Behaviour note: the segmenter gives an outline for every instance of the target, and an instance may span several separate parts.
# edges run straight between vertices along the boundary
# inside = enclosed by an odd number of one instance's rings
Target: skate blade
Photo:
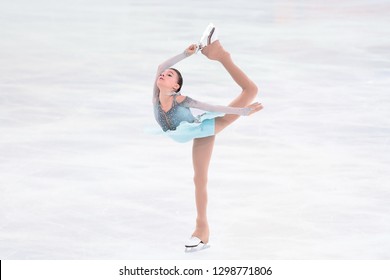
[[[210,248],[210,245],[208,244],[199,244],[198,246],[192,247],[185,247],[185,253],[192,253],[204,250]]]

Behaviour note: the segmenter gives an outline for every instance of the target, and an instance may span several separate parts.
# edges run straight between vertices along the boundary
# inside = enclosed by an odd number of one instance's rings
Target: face
[[[160,90],[162,89],[166,89],[170,90],[175,91],[181,86],[178,83],[178,75],[175,71],[170,69],[166,69],[163,73],[161,73],[157,80],[157,85]]]

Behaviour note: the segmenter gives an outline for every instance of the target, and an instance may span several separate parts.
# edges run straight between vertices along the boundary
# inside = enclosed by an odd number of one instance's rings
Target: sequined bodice
[[[183,106],[187,102],[178,103],[176,100],[176,96],[174,96],[173,104],[171,109],[166,112],[161,108],[160,102],[156,102],[154,106],[154,112],[156,120],[163,130],[164,131],[171,130],[175,130],[178,125],[183,121],[186,121],[190,123],[194,122],[195,118],[192,114],[189,107]]]

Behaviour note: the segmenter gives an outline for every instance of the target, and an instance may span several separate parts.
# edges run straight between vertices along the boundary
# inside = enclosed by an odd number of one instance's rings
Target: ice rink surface
[[[75,0],[69,1],[16,0],[0,2],[0,259],[336,259],[390,259],[390,1],[381,0],[281,1],[178,1]],[[217,137],[209,175],[209,195],[210,249],[185,255],[183,243],[194,230],[195,210],[192,178],[191,143],[179,144],[166,137],[145,133],[144,128],[157,126],[153,118],[151,101],[153,80],[158,64],[196,42],[210,20],[218,26],[222,44],[230,51],[235,62],[260,86],[259,100],[265,109],[254,116],[242,118]],[[221,66],[198,53],[177,65],[184,75],[183,93],[202,101],[225,106],[241,91]]]

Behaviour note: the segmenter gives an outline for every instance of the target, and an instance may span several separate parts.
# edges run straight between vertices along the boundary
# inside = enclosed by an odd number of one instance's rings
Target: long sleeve
[[[185,107],[201,109],[202,110],[212,112],[216,112],[228,114],[232,114],[244,116],[250,115],[249,114],[251,110],[250,108],[240,108],[225,106],[216,105],[212,105],[205,103],[197,101],[187,96],[184,101],[180,103],[180,105]]]
[[[153,103],[156,103],[158,99],[159,90],[157,86],[157,79],[162,72],[172,66],[184,59],[188,56],[185,51],[184,52],[177,55],[171,58],[159,65],[156,76],[155,75],[153,94]]]

